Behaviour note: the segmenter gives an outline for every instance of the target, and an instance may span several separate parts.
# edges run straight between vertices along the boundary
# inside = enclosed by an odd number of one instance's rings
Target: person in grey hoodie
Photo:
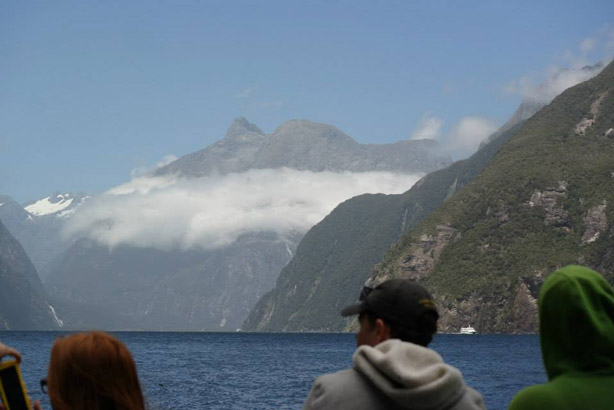
[[[354,368],[317,377],[302,410],[350,409],[355,410],[411,409],[420,410],[470,410],[485,409],[482,397],[478,392],[466,385],[459,370],[443,362],[439,354],[427,347],[437,329],[438,315],[434,301],[428,291],[415,282],[404,279],[391,279],[372,289],[366,286],[361,293],[358,304],[347,307],[340,313],[344,316],[359,315],[360,329],[356,336],[358,348],[353,356]]]

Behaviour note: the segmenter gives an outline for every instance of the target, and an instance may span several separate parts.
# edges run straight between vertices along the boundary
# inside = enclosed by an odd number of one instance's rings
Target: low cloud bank
[[[63,234],[70,236],[85,236],[109,247],[125,244],[140,247],[150,247],[163,250],[196,248],[213,249],[230,245],[242,234],[261,231],[274,232],[282,237],[297,232],[304,232],[320,221],[342,201],[364,193],[401,193],[409,189],[421,176],[385,172],[345,173],[298,171],[284,168],[273,170],[251,170],[244,173],[194,179],[182,179],[174,177],[137,177],[127,183],[114,188],[83,206],[68,223]]]

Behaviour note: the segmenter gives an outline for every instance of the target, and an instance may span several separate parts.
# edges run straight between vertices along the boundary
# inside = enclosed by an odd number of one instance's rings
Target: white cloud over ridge
[[[166,155],[152,167],[143,166],[134,168],[131,172],[131,177],[134,178],[142,177],[143,176],[158,168],[162,167],[178,159],[178,157],[172,154]]]
[[[253,84],[248,87],[242,90],[238,93],[236,94],[236,98],[240,99],[244,99],[249,97],[253,95],[257,88],[257,84]]]
[[[504,89],[508,94],[517,94],[522,96],[523,100],[542,104],[546,104],[567,89],[591,78],[598,74],[603,68],[603,66],[598,66],[575,68],[562,68],[555,66],[551,66],[546,72],[544,81],[540,83],[539,78],[545,76],[538,74],[533,74],[521,77],[521,78],[506,85]]]
[[[585,38],[580,45],[580,49],[582,53],[588,53],[594,49],[596,41],[594,38]]]
[[[244,173],[194,179],[183,179],[172,177],[140,177],[112,189],[100,197],[92,200],[75,214],[65,229],[65,235],[85,236],[111,248],[121,244],[165,250],[198,248],[213,249],[228,246],[243,234],[251,232],[274,232],[282,237],[298,232],[304,232],[320,221],[342,201],[363,193],[402,193],[411,187],[421,176],[385,172],[345,173],[300,171],[284,168],[273,170],[251,170]]]
[[[442,132],[444,121],[437,117],[429,115],[422,117],[410,139],[435,139],[440,143],[442,151],[451,155],[457,160],[467,157],[475,152],[481,143],[497,130],[497,124],[493,121],[483,117],[475,116],[470,116],[464,117],[450,128],[446,133]]]
[[[526,102],[546,104],[568,88],[587,80],[600,73],[603,68],[614,58],[614,30],[606,28],[592,36],[584,39],[575,50],[569,50],[564,53],[562,64],[555,64],[540,72],[531,73],[505,85],[503,90],[507,93],[520,95]],[[601,64],[590,63],[592,61],[601,61]]]
[[[575,51],[567,51],[562,55],[563,64],[553,65],[541,72],[531,73],[505,85],[504,91],[509,94],[520,95],[525,103],[541,106],[547,104],[553,99],[567,89],[596,75],[611,61],[614,54],[614,30],[606,28],[601,30],[593,37],[586,38],[580,43]],[[442,147],[442,151],[449,154],[456,160],[468,157],[477,150],[481,142],[485,141],[498,127],[495,121],[483,117],[469,116],[462,118],[448,129],[444,130],[444,121],[436,116],[425,115],[419,122],[410,139],[420,139],[424,138],[437,140]],[[590,61],[601,61],[601,63],[591,65]]]
[[[448,151],[456,153],[458,159],[467,157],[475,152],[481,143],[497,130],[498,126],[494,121],[482,117],[474,116],[469,116],[461,119],[458,123],[453,126],[442,143]]]
[[[420,120],[415,130],[412,134],[410,138],[411,140],[426,139],[436,139],[440,137],[443,125],[443,121],[439,118],[434,116],[428,115],[424,115]]]

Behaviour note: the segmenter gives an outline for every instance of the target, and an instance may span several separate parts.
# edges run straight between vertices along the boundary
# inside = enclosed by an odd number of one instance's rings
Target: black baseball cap
[[[365,312],[369,312],[391,324],[407,328],[413,328],[415,324],[416,319],[426,312],[431,312],[438,316],[435,302],[429,292],[422,286],[416,282],[406,279],[392,279],[382,283],[374,288],[364,287],[360,295],[358,303],[345,308],[340,312],[343,317],[359,314]]]

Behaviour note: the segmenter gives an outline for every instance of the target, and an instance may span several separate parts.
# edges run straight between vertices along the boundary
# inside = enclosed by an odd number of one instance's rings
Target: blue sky
[[[244,116],[269,133],[287,119],[304,118],[335,125],[362,143],[387,143],[412,137],[425,119],[436,118],[440,135],[450,134],[465,117],[478,117],[492,125],[502,124],[522,100],[519,84],[539,82],[554,70],[609,59],[614,51],[614,1],[510,1],[326,1],[303,2],[285,1],[215,1],[1,2],[0,10],[0,192],[21,201],[43,197],[55,191],[83,191],[95,194],[128,180],[133,169],[151,166],[168,154],[181,155],[201,149],[219,139],[235,116]]]

